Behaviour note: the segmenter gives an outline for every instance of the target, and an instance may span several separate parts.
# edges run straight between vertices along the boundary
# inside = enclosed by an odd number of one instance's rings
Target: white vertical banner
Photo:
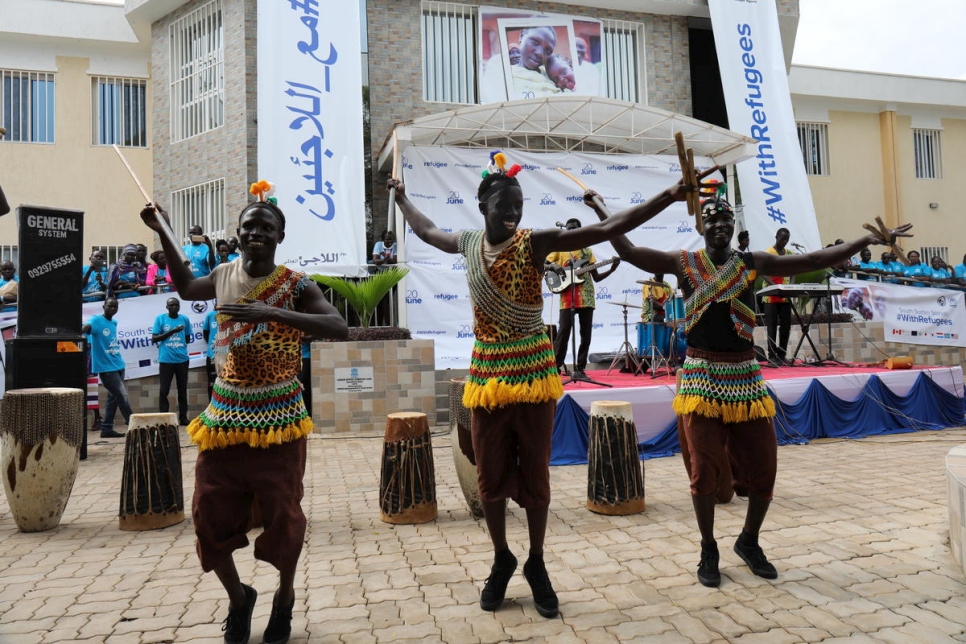
[[[757,156],[737,164],[745,221],[755,248],[764,249],[771,245],[778,229],[784,227],[790,231],[792,240],[811,251],[822,247],[810,191],[802,158],[790,96],[775,1],[770,0],[708,0],[730,129],[758,140]]]
[[[257,41],[258,109],[258,177],[275,183],[278,204],[286,216],[286,240],[279,250],[278,261],[295,270],[332,275],[361,276],[366,275],[361,52],[359,10],[357,4],[330,0],[259,0]]]

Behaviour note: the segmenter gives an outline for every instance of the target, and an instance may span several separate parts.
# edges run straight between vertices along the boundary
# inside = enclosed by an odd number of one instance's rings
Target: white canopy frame
[[[722,168],[757,155],[756,141],[744,135],[689,117],[646,105],[593,96],[557,95],[547,97],[469,106],[416,118],[396,125],[381,149],[377,164],[379,170],[399,177],[400,153],[409,145],[496,149],[522,149],[534,152],[591,152],[600,154],[677,155],[674,132],[682,132],[686,147],[693,149],[695,157],[707,157]],[[389,227],[396,231],[402,223],[401,215],[390,198]],[[401,297],[397,297],[399,324],[405,325],[407,316]],[[405,262],[406,246],[399,244],[398,261]]]

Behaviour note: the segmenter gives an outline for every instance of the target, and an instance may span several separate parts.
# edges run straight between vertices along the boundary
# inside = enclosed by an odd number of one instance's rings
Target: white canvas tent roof
[[[380,151],[378,166],[384,172],[393,168],[393,151],[409,143],[424,146],[449,146],[492,149],[517,148],[538,152],[578,151],[611,154],[677,154],[673,133],[682,131],[687,147],[692,148],[696,157],[709,157],[718,165],[731,164],[756,155],[755,140],[735,132],[689,117],[644,105],[600,97],[563,95],[464,107],[454,110],[425,116],[397,124]]]

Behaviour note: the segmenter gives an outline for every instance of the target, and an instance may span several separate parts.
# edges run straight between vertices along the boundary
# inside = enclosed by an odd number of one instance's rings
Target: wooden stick
[[[582,188],[586,193],[589,189],[586,184],[585,184],[572,174],[560,167],[556,167],[557,171],[569,178]],[[610,217],[611,213],[604,203],[602,198],[598,195],[594,194],[593,201],[604,214]]]
[[[181,246],[177,241],[174,233],[167,219],[158,212],[157,218],[163,228],[163,232],[168,238],[172,245],[177,249],[178,259],[185,265],[190,265],[190,261],[185,254]],[[156,205],[151,196],[149,195],[130,164],[117,144],[113,144],[113,148],[128,171],[147,203]]]

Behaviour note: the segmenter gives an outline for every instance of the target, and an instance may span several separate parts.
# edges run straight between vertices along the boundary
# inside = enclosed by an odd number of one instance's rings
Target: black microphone
[[[566,228],[566,224],[558,221],[555,224],[556,227],[561,228]]]

